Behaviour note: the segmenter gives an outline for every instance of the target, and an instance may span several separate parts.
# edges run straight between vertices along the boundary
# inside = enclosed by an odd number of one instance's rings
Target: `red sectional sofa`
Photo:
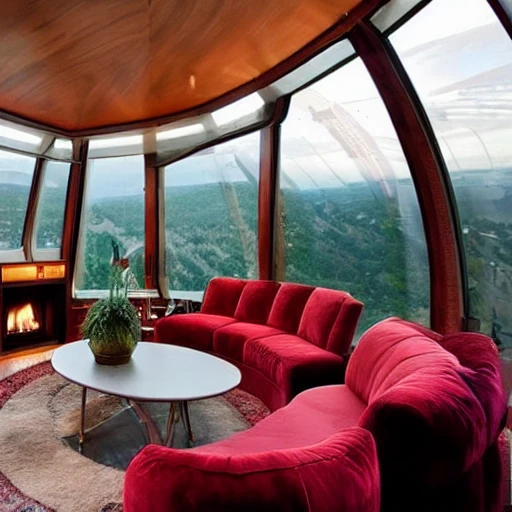
[[[241,388],[261,399],[270,410],[275,410],[285,405],[301,391],[321,385],[342,383],[345,361],[344,357],[350,346],[363,306],[347,293],[297,284],[268,281],[254,281],[230,278],[214,278],[209,283],[200,313],[170,316],[159,320],[155,327],[155,341],[179,345],[210,352],[224,358],[239,367],[242,373]]]
[[[307,390],[250,429],[220,442],[186,451],[151,445],[143,449],[127,468],[124,492],[125,512],[201,512],[209,510],[229,510],[233,512],[264,510],[324,512],[375,511],[378,507],[377,469],[373,453],[373,437],[377,447],[380,478],[382,511],[406,512],[479,512],[499,510],[500,484],[499,461],[496,457],[497,437],[504,424],[506,404],[496,346],[485,336],[468,332],[443,336],[415,324],[393,318],[380,322],[363,335],[348,364],[345,385],[325,386]]]

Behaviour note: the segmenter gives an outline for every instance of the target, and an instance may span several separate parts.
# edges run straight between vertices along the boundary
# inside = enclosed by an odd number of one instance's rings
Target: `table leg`
[[[87,387],[82,387],[81,410],[80,426],[79,435],[79,450],[81,451],[83,444],[85,440],[85,419],[86,407],[87,391]]]
[[[188,405],[188,401],[183,401],[181,402],[180,403],[180,407],[183,419],[184,419],[184,423],[187,433],[189,441],[190,442],[194,442],[194,438],[192,430],[190,421]]]
[[[165,446],[169,447],[172,440],[173,430],[175,421],[176,411],[175,402],[171,402],[170,404],[166,431]]]

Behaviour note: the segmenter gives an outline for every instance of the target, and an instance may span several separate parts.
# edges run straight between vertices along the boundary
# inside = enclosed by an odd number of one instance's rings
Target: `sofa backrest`
[[[280,329],[291,334],[295,334],[325,350],[341,355],[347,352],[354,335],[363,305],[346,292],[292,283],[279,283],[274,281],[237,279],[220,277],[212,279],[207,288],[201,312],[206,313],[233,317],[239,321],[267,325]]]
[[[268,321],[268,325],[282,330],[292,334],[297,334],[306,303],[315,289],[313,286],[304,285],[292,283],[282,283],[276,296],[272,307]]]
[[[322,348],[339,355],[345,354],[348,350],[353,337],[364,305],[345,292],[316,287],[309,298],[304,308],[297,335]]]
[[[210,280],[206,290],[201,309],[202,313],[212,314],[225,316],[234,317],[242,292],[248,281],[241,279],[221,277],[217,277]]]
[[[378,323],[363,335],[348,364],[345,384],[369,405],[359,420],[359,426],[368,429],[376,440],[382,476],[383,498],[385,502],[390,500],[390,496],[399,497],[404,489],[434,488],[447,485],[460,477],[481,459],[488,446],[495,441],[501,428],[506,409],[506,402],[499,369],[499,358],[491,340],[485,336],[471,333],[461,333],[443,336],[409,322],[394,318]]]
[[[412,375],[432,368],[441,369],[449,369],[460,366],[456,357],[442,348],[438,342],[443,338],[434,332],[411,323],[394,318],[390,318],[375,325],[364,333],[350,358],[347,368],[345,382],[366,404],[377,398],[389,389]]]
[[[260,280],[249,280],[243,290],[233,317],[242,322],[248,322],[258,324],[266,324],[276,295],[280,286],[279,282]]]

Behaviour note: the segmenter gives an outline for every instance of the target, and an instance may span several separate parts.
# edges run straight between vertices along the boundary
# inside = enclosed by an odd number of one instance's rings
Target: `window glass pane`
[[[403,62],[418,92],[431,121],[450,173],[459,210],[468,270],[470,315],[480,319],[482,332],[493,336],[498,344],[512,355],[512,69],[512,42],[485,0],[434,0],[392,36],[391,40]]]
[[[22,245],[22,237],[29,196],[32,183],[35,165],[35,158],[25,156],[0,150],[0,250],[20,249]]]
[[[70,168],[70,164],[61,162],[52,161],[48,161],[44,170],[44,177],[40,194],[37,217],[36,232],[36,247],[40,249],[60,248],[62,244],[62,237],[66,199]]]
[[[393,315],[429,324],[429,273],[424,233],[415,191],[404,155],[384,105],[366,69],[359,58],[294,96],[289,113],[282,130],[281,185],[285,247],[285,280],[349,291],[366,305],[359,327],[359,334],[380,319]]]
[[[109,278],[112,260],[120,262],[130,289],[144,288],[144,160],[142,155],[135,156],[99,159],[88,161],[87,180],[87,189],[80,252],[77,270],[77,279],[75,287],[80,290],[105,290],[109,288]]]
[[[213,276],[231,276],[245,278],[257,278],[257,207],[259,164],[259,133],[255,133],[208,149],[170,165],[165,170],[166,270],[172,297],[174,291],[203,291]]]

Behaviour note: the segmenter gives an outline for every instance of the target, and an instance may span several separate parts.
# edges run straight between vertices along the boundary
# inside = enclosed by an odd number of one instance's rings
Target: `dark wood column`
[[[27,208],[23,230],[22,239],[23,250],[24,250],[26,261],[33,261],[33,250],[32,246],[33,232],[35,225],[38,205],[42,182],[42,177],[46,161],[42,158],[37,158],[35,165],[33,178],[27,206]]]
[[[83,203],[86,175],[86,170],[88,147],[88,142],[78,140],[74,142],[74,161],[71,165],[67,197],[65,209],[64,225],[62,243],[62,258],[68,263],[67,275],[69,284],[71,285],[73,278],[77,253],[83,207]]]
[[[451,185],[443,159],[430,123],[409,78],[389,42],[368,22],[361,22],[349,34],[349,38],[370,73],[390,115],[408,163],[415,186],[422,214],[429,257],[431,288],[431,327],[438,332],[447,333],[461,330],[464,324],[465,308],[465,278],[462,245]]]
[[[512,4],[507,0],[488,0],[488,2],[502,24],[508,34],[512,39]]]
[[[73,145],[73,157],[75,161],[71,164],[65,209],[61,257],[66,263],[65,289],[66,305],[66,316],[65,323],[66,341],[77,340],[80,336],[80,325],[87,309],[74,309],[72,296],[79,241],[86,181],[86,173],[88,146],[88,141],[74,140]]]
[[[161,179],[161,169],[156,166],[156,154],[148,154],[144,156],[145,166],[145,219],[144,223],[145,229],[145,261],[144,265],[145,283],[145,288],[150,289],[158,289],[161,293],[160,280],[164,278],[163,257],[163,248],[160,241],[165,242],[160,232],[164,229],[163,200],[161,196],[163,192],[160,185]]]
[[[280,139],[281,123],[288,113],[289,98],[281,98],[278,103],[273,124],[261,130],[260,149],[260,172],[258,206],[258,257],[259,279],[266,280],[274,280],[276,276],[276,246],[278,233],[277,229],[279,220],[278,215],[279,172]]]

